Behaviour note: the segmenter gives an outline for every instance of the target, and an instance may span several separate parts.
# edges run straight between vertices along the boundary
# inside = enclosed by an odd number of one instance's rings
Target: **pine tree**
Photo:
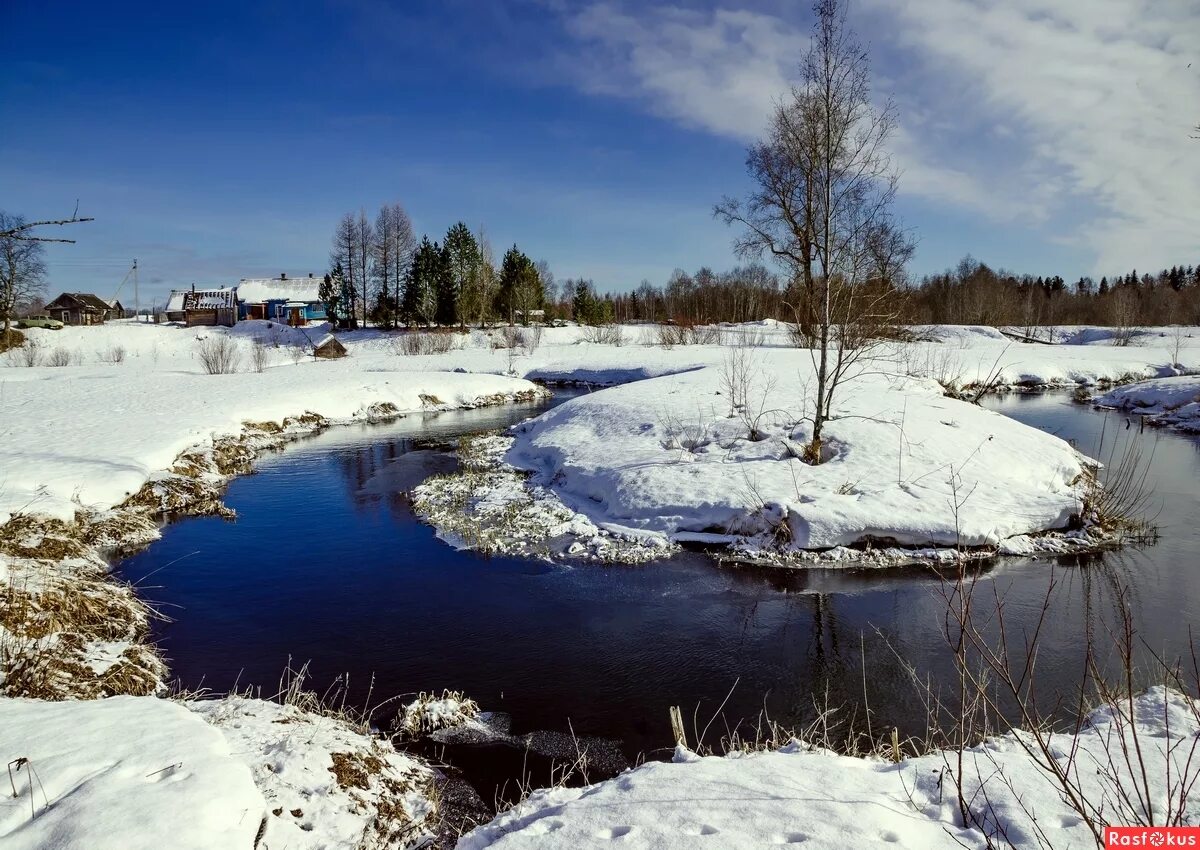
[[[433,244],[432,264],[432,281],[435,297],[435,319],[438,324],[447,327],[452,326],[457,322],[458,288],[451,268],[451,256],[447,247]]]
[[[575,283],[575,289],[572,303],[573,315],[576,322],[582,324],[595,324],[595,297],[588,281],[581,279]]]
[[[405,319],[408,324],[422,323],[426,325],[432,324],[436,318],[437,306],[436,284],[441,262],[438,248],[425,236],[422,240],[415,253],[406,275],[403,288],[402,307]]]
[[[327,316],[333,327],[342,327],[346,318],[345,310],[347,305],[343,301],[343,294],[346,286],[344,273],[340,260],[334,262],[332,270],[324,276],[318,290],[318,296],[325,306]]]
[[[508,317],[509,325],[513,324],[517,312],[521,312],[523,323],[528,324],[530,311],[543,308],[545,295],[540,278],[532,261],[514,245],[505,255],[501,267],[499,285],[496,298],[496,310],[502,316]]]
[[[480,266],[483,261],[480,247],[474,235],[461,220],[449,229],[442,245],[447,255],[448,271],[454,298],[454,308],[458,323],[464,327],[469,314],[475,305],[479,293],[472,292],[472,288],[480,278]]]

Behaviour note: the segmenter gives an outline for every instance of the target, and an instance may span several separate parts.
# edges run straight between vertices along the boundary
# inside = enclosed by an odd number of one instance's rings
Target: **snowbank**
[[[936,753],[895,764],[836,755],[794,742],[781,750],[751,755],[700,758],[680,748],[674,764],[649,763],[608,781],[587,787],[537,791],[523,803],[459,839],[457,850],[528,848],[555,850],[608,845],[611,840],[626,848],[754,850],[767,846],[800,844],[814,850],[892,846],[933,850],[989,847],[982,830],[962,824],[953,783],[958,764],[954,753]],[[994,842],[1024,848],[1094,846],[1092,834],[1018,742],[1017,733],[998,737],[968,751],[963,761],[965,793],[977,821],[988,824]],[[1137,699],[1134,712],[1152,800],[1166,800],[1181,776],[1195,774],[1185,764],[1191,750],[1188,740],[1200,731],[1194,707],[1186,697],[1157,687]],[[1117,821],[1118,782],[1131,797],[1139,777],[1131,777],[1119,750],[1122,735],[1131,742],[1130,726],[1113,722],[1110,710],[1100,709],[1079,736],[1055,735],[1050,744],[1064,767],[1077,742],[1078,774],[1091,801],[1108,800],[1107,809]],[[1200,822],[1200,811],[1191,799],[1185,824]]]
[[[318,850],[337,847],[413,847],[428,841],[434,806],[430,794],[433,772],[422,764],[396,752],[388,742],[361,733],[342,720],[267,701],[235,697],[191,702],[124,696],[100,700],[56,702],[0,698],[0,759],[27,759],[16,773],[17,795],[0,805],[0,845],[13,850],[67,847],[94,850],[159,850],[166,847],[190,850],[266,847]]]
[[[1200,376],[1192,375],[1145,381],[1123,386],[1096,397],[1092,402],[1098,406],[1123,410],[1140,415],[1147,416],[1152,424],[1170,427],[1187,432],[1200,433]]]
[[[245,765],[264,798],[265,828],[260,846],[313,850],[343,847],[410,847],[423,845],[429,838],[435,808],[432,798],[433,771],[421,762],[395,751],[388,741],[361,733],[336,717],[305,711],[296,706],[234,696],[218,700],[191,701],[184,704],[223,734],[238,761]]]
[[[28,760],[17,774],[17,799],[6,789],[0,811],[0,844],[9,850],[76,847],[91,850],[140,850],[252,847],[267,813],[262,793],[256,788],[247,766],[235,756],[227,737],[179,704],[149,697],[116,697],[104,700],[53,703],[0,698],[0,759],[6,762],[20,758]]]
[[[678,539],[768,539],[789,550],[822,549],[859,543],[957,546],[995,545],[1012,536],[1065,527],[1081,506],[1080,477],[1085,465],[1077,452],[1061,440],[974,405],[946,398],[934,381],[864,376],[846,385],[824,437],[828,458],[816,467],[798,459],[811,435],[804,402],[813,371],[807,352],[775,351],[754,361],[746,408],[759,419],[750,423],[741,409],[733,416],[722,369],[712,368],[648,380],[576,398],[519,427],[507,461],[533,473],[530,484],[552,490],[566,505],[602,527]]]

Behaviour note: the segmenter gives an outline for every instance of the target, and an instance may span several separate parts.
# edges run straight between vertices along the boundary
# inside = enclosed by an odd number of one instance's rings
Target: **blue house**
[[[290,278],[284,273],[279,278],[259,279],[242,279],[237,288],[238,315],[240,320],[253,319],[268,319],[299,327],[311,321],[324,321],[327,317],[325,305],[319,298],[320,279],[310,274],[307,278]]]

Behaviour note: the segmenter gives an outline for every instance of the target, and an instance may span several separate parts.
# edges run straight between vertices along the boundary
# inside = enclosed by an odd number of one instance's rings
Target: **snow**
[[[435,810],[428,794],[434,773],[420,762],[395,751],[389,742],[362,734],[336,718],[306,712],[297,706],[233,696],[218,700],[189,701],[186,706],[225,735],[236,759],[246,766],[265,799],[264,812],[270,812],[260,847],[298,850],[368,846],[406,847],[419,844],[429,835],[425,823]],[[385,817],[374,815],[382,801]],[[343,772],[334,773],[335,757]]]
[[[551,850],[617,845],[625,848],[754,850],[771,846],[800,844],[812,850],[893,846],[933,850],[988,847],[982,830],[961,823],[952,777],[957,768],[956,752],[934,753],[898,763],[841,756],[794,742],[774,752],[702,758],[679,747],[674,763],[648,763],[605,782],[582,788],[539,790],[522,803],[459,839],[457,850],[532,848]],[[965,793],[976,819],[1016,848],[1094,847],[1091,832],[1049,781],[1047,771],[1029,756],[1015,732],[968,749],[963,761]],[[1153,800],[1170,797],[1168,785],[1191,773],[1184,765],[1192,749],[1188,741],[1200,731],[1194,702],[1178,694],[1156,687],[1135,700],[1136,729]],[[1122,823],[1118,787],[1132,795],[1134,782],[1120,752],[1122,736],[1132,752],[1132,723],[1115,721],[1112,710],[1098,709],[1078,737],[1058,733],[1049,742],[1063,768],[1077,743],[1077,775],[1092,803],[1107,799],[1109,816]],[[1200,818],[1200,801],[1191,795],[1183,822],[1194,825]]]
[[[183,850],[225,850],[230,847],[303,850],[367,846],[409,847],[421,844],[431,836],[426,823],[434,809],[429,793],[432,770],[394,750],[389,742],[361,733],[336,717],[309,713],[295,706],[234,696],[218,700],[173,701],[152,697],[121,696],[101,700],[52,702],[0,697],[0,760],[28,759],[15,776],[18,794],[14,800],[6,788],[0,808],[0,844],[8,850],[79,847],[89,850],[156,850],[167,847]],[[34,782],[31,816],[30,779]]]
[[[241,303],[264,303],[270,300],[282,300],[306,303],[319,301],[319,287],[323,278],[311,277],[300,278],[244,279],[237,286],[237,300]]]
[[[67,518],[81,505],[98,509],[116,505],[187,448],[239,430],[243,421],[275,421],[310,410],[338,422],[364,416],[371,404],[390,403],[401,411],[427,409],[433,397],[441,407],[470,406],[493,394],[529,391],[528,379],[627,385],[569,404],[570,413],[552,413],[556,434],[546,427],[523,439],[517,457],[537,444],[547,454],[523,458],[525,468],[562,471],[568,482],[558,490],[574,513],[633,529],[648,527],[658,534],[724,531],[734,505],[731,493],[765,486],[744,474],[784,470],[795,464],[766,464],[767,454],[781,451],[779,439],[737,448],[735,464],[717,460],[717,449],[670,464],[655,443],[663,436],[657,420],[664,414],[685,420],[712,419],[720,435],[730,434],[715,378],[730,345],[648,345],[657,335],[652,327],[625,327],[622,346],[589,343],[586,328],[545,328],[536,350],[499,351],[503,330],[456,335],[454,351],[412,357],[397,353],[396,337],[371,330],[339,334],[351,356],[317,363],[305,353],[328,332],[327,324],[298,329],[266,321],[241,322],[232,328],[185,328],[118,321],[95,327],[29,331],[45,352],[60,347],[72,355],[73,366],[23,368],[10,356],[0,375],[0,522],[17,510]],[[1039,490],[1032,502],[1010,497],[1000,504],[1018,513],[987,528],[978,515],[968,516],[968,539],[992,540],[1062,521],[1070,501],[1061,481],[1074,465],[1058,445],[1022,474],[1004,467],[1025,449],[1048,443],[993,424],[987,415],[938,399],[932,387],[908,381],[905,391],[879,380],[862,380],[844,412],[880,421],[842,419],[832,436],[852,448],[835,465],[769,484],[764,501],[796,504],[797,483],[813,487],[817,506],[795,513],[799,545],[832,545],[849,540],[852,527],[913,542],[950,540],[945,519],[933,519],[930,498],[945,506],[943,482],[987,433],[1000,439],[971,461],[982,479],[985,470],[999,470],[998,482]],[[888,353],[887,371],[962,386],[985,379],[995,369],[1006,384],[1069,385],[1166,374],[1168,331],[1149,331],[1142,337],[1162,346],[1030,345],[1008,342],[994,328],[964,327],[916,328],[920,337],[942,340],[899,345]],[[808,353],[789,347],[787,327],[776,322],[721,328],[722,338],[763,343],[749,350],[782,384],[772,403],[796,408],[797,376],[811,371]],[[620,445],[617,459],[653,461],[642,475],[618,472],[604,482],[587,470],[604,453],[576,442],[608,439],[647,424],[651,429]],[[242,347],[244,371],[231,375],[203,375],[196,353],[198,339],[227,334]],[[907,397],[912,397],[901,482],[935,468],[940,470],[911,485],[919,492],[882,492],[899,453],[897,427]],[[1200,333],[1184,338],[1183,367],[1200,368]],[[264,345],[268,362],[262,375],[248,370],[253,343]],[[900,527],[884,512],[912,506],[914,501],[924,507]],[[843,486],[866,489],[838,500],[829,491]],[[689,480],[699,486],[695,498],[678,498]],[[645,498],[644,486],[665,486],[661,498]],[[991,495],[984,489],[970,499],[977,505]],[[125,350],[124,362],[110,362],[116,348]],[[504,376],[511,369],[527,380]]]
[[[752,364],[762,396],[751,407],[779,411],[760,420],[760,440],[751,440],[742,417],[729,418],[729,398],[722,394],[721,369],[710,368],[648,380],[576,398],[520,427],[507,461],[534,473],[530,484],[550,488],[569,507],[605,527],[655,533],[671,541],[682,534],[707,533],[730,536],[783,535],[793,549],[823,549],[876,539],[911,545],[993,545],[1010,536],[1064,526],[1081,507],[1077,483],[1084,466],[1077,452],[1063,441],[977,406],[947,398],[933,381],[865,375],[847,386],[824,436],[831,458],[813,467],[798,458],[812,427],[803,420],[804,382],[812,377],[807,352],[777,352]]]
[[[18,795],[14,800],[6,787],[0,807],[0,844],[8,850],[79,847],[91,850],[140,850],[252,847],[265,813],[265,803],[245,764],[234,757],[226,737],[177,703],[147,697],[115,697],[103,700],[49,703],[22,699],[0,699],[0,760],[27,759],[29,763],[16,775]]]
[[[1190,375],[1144,381],[1122,386],[1096,397],[1093,401],[1098,406],[1124,410],[1147,417],[1151,423],[1170,427],[1187,432],[1200,433],[1200,376]]]
[[[184,450],[239,431],[245,421],[276,421],[311,410],[336,422],[365,417],[371,405],[390,404],[402,412],[425,409],[427,397],[435,397],[447,407],[471,407],[497,394],[510,395],[536,390],[528,381],[495,375],[426,372],[384,348],[352,350],[350,357],[329,361],[292,357],[296,345],[321,335],[321,330],[295,330],[273,322],[243,322],[232,328],[185,328],[118,322],[96,327],[30,333],[46,348],[62,347],[81,356],[84,365],[0,368],[0,525],[15,512],[29,512],[70,519],[81,505],[100,510],[120,503]],[[251,342],[260,339],[267,345],[268,366],[263,373],[205,375],[196,356],[197,340],[223,334],[237,340],[243,349],[243,369],[249,369]],[[101,356],[116,345],[126,349],[124,363],[101,362]]]

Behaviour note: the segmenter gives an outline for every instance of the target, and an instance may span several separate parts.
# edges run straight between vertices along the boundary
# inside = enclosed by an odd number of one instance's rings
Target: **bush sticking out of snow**
[[[585,342],[596,344],[609,345],[617,347],[624,345],[625,341],[624,331],[621,325],[612,324],[608,325],[582,326],[580,339]]]
[[[237,373],[240,369],[242,358],[240,348],[233,338],[225,335],[214,335],[199,340],[197,344],[197,355],[206,374],[212,375]]]
[[[461,692],[447,689],[443,691],[440,697],[432,693],[419,692],[417,699],[406,705],[396,719],[397,728],[409,735],[416,736],[433,732],[443,729],[462,726],[477,719],[480,712],[478,704]]]
[[[398,336],[395,341],[395,347],[396,353],[406,355],[419,355],[442,354],[448,353],[456,348],[456,334],[449,332],[425,332],[409,331]]]

